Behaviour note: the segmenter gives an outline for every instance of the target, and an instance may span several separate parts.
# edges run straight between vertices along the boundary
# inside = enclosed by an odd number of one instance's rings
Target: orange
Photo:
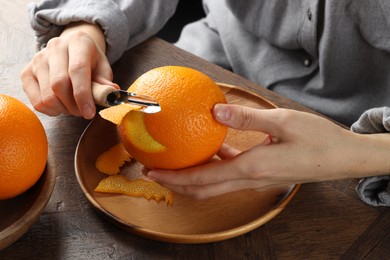
[[[213,118],[212,109],[216,103],[227,103],[224,94],[215,82],[203,73],[191,68],[176,66],[165,66],[150,70],[141,76],[129,87],[128,91],[153,97],[161,105],[161,112],[150,114],[134,111],[127,113],[118,127],[118,133],[121,141],[128,152],[137,160],[148,168],[177,169],[201,164],[207,161],[217,152],[224,141],[227,133],[227,127],[220,124]]]
[[[40,121],[33,111],[28,108],[24,103],[12,97],[6,95],[0,94],[0,186],[0,200],[12,198],[21,194],[27,190],[35,184],[43,173],[46,164],[48,152],[48,144],[46,134]]]

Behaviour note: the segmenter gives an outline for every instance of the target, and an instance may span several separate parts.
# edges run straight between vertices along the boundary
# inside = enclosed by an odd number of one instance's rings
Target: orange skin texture
[[[175,66],[167,66],[151,70],[140,77],[129,87],[128,91],[150,96],[155,98],[161,107],[161,112],[153,114],[143,114],[138,116],[139,120],[143,119],[146,135],[150,135],[160,146],[153,151],[147,148],[148,144],[141,144],[131,138],[132,127],[130,126],[126,116],[118,127],[118,134],[127,151],[138,161],[151,169],[157,168],[164,169],[179,169],[201,164],[207,162],[219,149],[223,143],[227,133],[227,127],[219,123],[213,118],[212,109],[216,103],[226,103],[226,98],[214,81],[204,74],[193,69]],[[133,111],[129,113],[142,113]]]
[[[9,199],[17,196],[25,192],[35,184],[41,176],[44,170],[46,164],[48,153],[48,143],[45,131],[40,121],[33,111],[28,108],[24,103],[10,96],[0,94],[0,180],[0,200]]]

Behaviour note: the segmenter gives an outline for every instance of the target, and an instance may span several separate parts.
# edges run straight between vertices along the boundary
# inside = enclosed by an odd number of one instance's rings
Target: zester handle
[[[115,90],[117,89],[112,86],[106,85],[102,85],[98,83],[94,82],[92,82],[92,92],[95,103],[96,104],[104,107],[108,107],[109,106],[107,102],[107,96]]]

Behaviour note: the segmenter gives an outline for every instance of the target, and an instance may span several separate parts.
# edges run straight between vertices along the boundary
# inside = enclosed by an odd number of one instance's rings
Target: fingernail
[[[153,175],[153,172],[149,170],[148,170],[146,174],[144,174],[146,177],[152,181],[156,181],[157,179],[150,175]]]
[[[265,138],[261,144],[264,145],[268,145],[273,143],[272,138],[272,137],[269,133]]]
[[[230,109],[224,106],[220,105],[217,104],[214,109],[215,114],[215,118],[219,121],[229,121],[231,117],[231,114]]]
[[[273,142],[273,136],[270,134],[268,134],[269,144],[272,144]]]
[[[94,107],[89,104],[87,104],[83,106],[82,110],[83,114],[86,119],[90,119],[94,117],[95,113]]]
[[[120,90],[121,89],[119,85],[115,83],[114,82],[112,86],[117,89]]]

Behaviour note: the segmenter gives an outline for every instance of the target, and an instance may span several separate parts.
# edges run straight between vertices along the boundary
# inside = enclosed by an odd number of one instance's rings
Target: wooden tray
[[[75,157],[75,165],[76,175],[80,186],[86,197],[99,212],[119,226],[133,233],[156,240],[174,243],[203,243],[219,241],[241,235],[254,229],[269,221],[285,208],[288,203],[298,190],[299,185],[294,185],[271,189],[261,192],[248,190],[227,194],[204,200],[196,200],[176,194],[174,206],[168,206],[163,202],[149,201],[143,198],[136,198],[122,195],[95,193],[94,190],[100,180],[108,176],[95,169],[95,161],[100,154],[118,142],[115,125],[99,117],[98,117],[91,122],[82,135],[77,146]],[[221,83],[220,86],[230,103],[265,109],[275,108],[275,106],[254,93],[250,93],[236,87]],[[240,149],[247,149],[265,139],[264,133],[240,131],[229,129],[226,143]],[[126,164],[120,173],[132,179],[141,176],[142,165],[137,162]]]
[[[23,194],[12,199],[4,200],[0,200],[0,251],[13,243],[26,233],[29,229],[36,221],[44,209],[51,196],[55,183],[55,165],[49,149],[48,160],[44,171],[41,177],[36,184]]]

